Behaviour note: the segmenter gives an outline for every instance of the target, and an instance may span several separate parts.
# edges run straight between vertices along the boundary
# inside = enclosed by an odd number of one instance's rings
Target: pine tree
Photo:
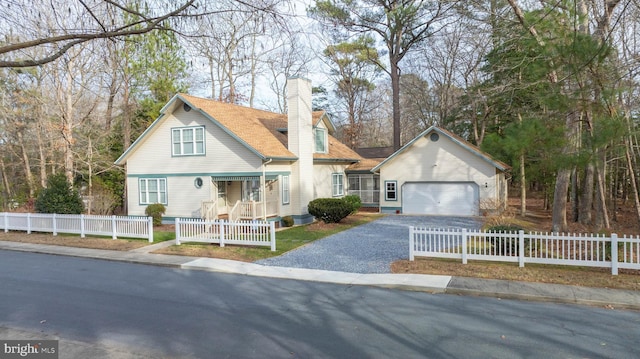
[[[61,173],[49,176],[47,180],[47,187],[40,191],[35,203],[35,210],[40,213],[75,214],[79,214],[84,211],[84,207],[82,199],[77,191],[68,183],[65,175]]]

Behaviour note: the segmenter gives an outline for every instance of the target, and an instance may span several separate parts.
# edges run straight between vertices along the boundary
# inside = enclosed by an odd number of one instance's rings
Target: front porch
[[[211,199],[201,201],[201,217],[208,221],[219,219],[226,219],[230,221],[265,219],[279,215],[280,194],[278,176],[259,177],[255,176],[226,176],[224,177],[211,177]]]

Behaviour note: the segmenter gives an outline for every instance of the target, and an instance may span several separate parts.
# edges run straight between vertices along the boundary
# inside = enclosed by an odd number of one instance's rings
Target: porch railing
[[[228,211],[228,218],[230,222],[234,222],[240,219],[240,207],[241,201],[238,200]]]
[[[265,217],[265,207],[263,203],[254,201],[245,202],[237,201],[235,205],[229,211],[229,221],[246,220],[253,220]],[[278,210],[277,201],[266,201],[266,217],[278,215]]]
[[[218,215],[217,200],[212,200],[214,201],[202,201],[201,206],[201,217],[207,221],[212,221],[216,219],[217,219]]]

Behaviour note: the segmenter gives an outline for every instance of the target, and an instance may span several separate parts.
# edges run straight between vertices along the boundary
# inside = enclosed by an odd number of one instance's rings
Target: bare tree
[[[388,54],[389,68],[380,64],[390,77],[391,81],[393,110],[393,145],[395,149],[401,148],[401,140],[400,77],[401,73],[400,63],[407,54],[418,44],[429,38],[446,24],[444,18],[454,6],[457,1],[424,1],[420,0],[412,1],[381,0],[341,1],[332,1],[316,0],[315,7],[311,8],[311,13],[329,26],[343,26],[348,32],[376,34],[382,41]]]
[[[0,61],[0,67],[27,67],[43,65],[59,58],[72,48],[92,40],[111,38],[120,38],[166,28],[166,20],[187,15],[194,10],[195,0],[188,0],[176,4],[172,1],[157,1],[156,11],[143,11],[120,1],[110,0],[94,0],[58,1],[54,0],[44,7],[33,6],[31,2],[5,4],[0,12],[0,28],[7,30],[14,28],[21,28],[20,36],[14,36],[19,40],[3,44],[0,48],[0,53],[3,57]],[[114,12],[130,15],[115,17],[107,15]],[[43,50],[38,52],[41,56],[32,55],[34,49]],[[72,26],[69,22],[68,18],[78,19]],[[49,24],[45,31],[40,31],[43,24]],[[124,21],[127,17],[131,21]],[[106,21],[120,19],[119,21]]]

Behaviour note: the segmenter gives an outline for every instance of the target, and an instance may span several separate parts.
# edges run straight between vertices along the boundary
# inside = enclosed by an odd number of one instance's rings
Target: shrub
[[[88,194],[90,194],[87,199],[87,211],[92,214],[101,215],[108,215],[112,214],[114,209],[120,202],[120,198],[113,193],[111,189],[103,184],[101,180],[98,179],[93,182],[93,187]]]
[[[356,195],[348,195],[344,197],[343,198],[343,202],[344,201],[351,206],[352,210],[350,214],[354,214],[359,210],[362,205],[362,203],[360,197]]]
[[[165,214],[166,210],[165,206],[163,204],[159,203],[155,203],[147,206],[145,210],[145,214],[153,218],[153,224],[154,226],[158,226],[162,224],[162,215]]]
[[[286,217],[282,217],[281,222],[283,227],[290,227],[294,225],[294,220],[292,216],[284,216]]]
[[[496,249],[496,254],[501,255],[506,255],[517,256],[519,252],[519,243],[517,237],[508,244],[510,245],[506,246],[500,245],[501,241],[496,237],[488,237],[488,241],[490,242],[492,246],[496,247],[496,243],[498,246]],[[521,230],[523,230],[523,228],[517,225],[511,224],[500,224],[498,225],[494,225],[487,228],[487,232],[504,233],[517,233]],[[528,240],[525,240],[525,249],[529,246]]]
[[[49,176],[47,180],[47,187],[41,190],[35,202],[35,211],[41,213],[74,214],[81,214],[84,210],[84,205],[79,193],[71,185],[67,180],[64,174],[60,173]]]
[[[338,223],[352,212],[352,206],[341,198],[319,198],[312,201],[308,204],[308,210],[310,214],[326,223]]]

